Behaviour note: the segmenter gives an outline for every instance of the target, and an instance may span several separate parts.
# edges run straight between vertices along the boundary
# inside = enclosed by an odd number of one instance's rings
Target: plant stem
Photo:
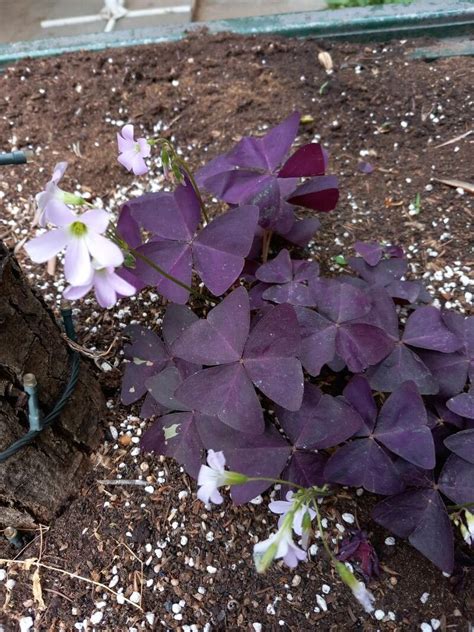
[[[318,527],[323,545],[332,563],[336,563],[337,561],[327,542],[324,530],[322,524],[321,517],[318,505],[316,499],[313,499],[313,505],[315,510]]]
[[[267,263],[270,246],[271,240],[273,234],[273,230],[264,230],[264,232],[262,240],[262,263]]]

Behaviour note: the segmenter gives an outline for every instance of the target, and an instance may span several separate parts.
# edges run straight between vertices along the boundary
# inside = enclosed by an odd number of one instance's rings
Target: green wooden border
[[[227,32],[249,35],[275,34],[284,36],[315,37],[326,39],[365,41],[382,41],[390,39],[407,39],[421,36],[448,37],[473,35],[474,29],[474,0],[448,0],[444,3],[437,0],[419,0],[407,5],[403,4],[381,5],[362,8],[306,12],[198,23],[176,27],[136,29],[71,37],[64,37],[26,42],[21,42],[0,46],[0,64],[10,63],[20,59],[55,55],[82,50],[90,51],[163,42],[181,39],[188,33],[205,27],[210,33]]]

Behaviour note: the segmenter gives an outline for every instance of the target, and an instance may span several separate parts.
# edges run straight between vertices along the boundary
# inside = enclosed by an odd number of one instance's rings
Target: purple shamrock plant
[[[366,582],[378,573],[377,555],[361,531],[341,543],[337,560],[321,522],[326,500],[340,484],[387,497],[375,507],[373,519],[400,537],[404,537],[443,571],[451,572],[454,564],[453,527],[474,503],[473,416],[474,318],[434,308],[421,283],[407,278],[408,266],[400,246],[356,242],[356,256],[348,260],[355,275],[342,274],[338,279],[321,277],[318,262],[298,257],[292,247],[271,250],[273,232],[303,248],[312,238],[319,222],[314,216],[297,220],[298,206],[326,213],[334,208],[338,199],[337,179],[326,175],[327,155],[319,143],[304,145],[289,155],[298,132],[299,116],[296,112],[261,137],[245,137],[231,150],[200,169],[195,177],[167,139],[135,139],[131,124],[119,133],[120,162],[136,175],[147,173],[145,160],[157,146],[171,191],[149,192],[122,205],[116,227],[110,227],[110,214],[58,189],[66,164],[59,162],[45,190],[39,195],[37,221],[51,229],[25,244],[33,261],[43,262],[65,249],[66,297],[75,301],[94,289],[99,304],[108,308],[121,298],[151,286],[169,303],[158,331],[135,323],[126,329],[125,362],[121,398],[125,405],[141,404],[140,415],[153,420],[142,437],[142,449],[174,458],[198,482],[200,499],[207,504],[224,502],[219,489],[229,485],[234,503],[246,503],[278,483],[281,500],[273,500],[269,508],[280,515],[277,531],[255,545],[254,556],[257,570],[264,572],[276,558],[292,567],[308,559],[309,542],[319,537],[334,568],[367,612],[372,612],[374,597],[341,561],[355,559]],[[199,187],[230,206],[211,215]]]

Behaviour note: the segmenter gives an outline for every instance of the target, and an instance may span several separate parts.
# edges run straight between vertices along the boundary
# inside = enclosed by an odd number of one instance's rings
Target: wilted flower
[[[38,208],[38,213],[36,214],[34,223],[44,227],[48,222],[56,223],[54,218],[61,209],[66,203],[73,204],[82,204],[84,201],[82,197],[62,190],[57,186],[63,176],[68,166],[68,162],[60,162],[55,165],[51,179],[46,185],[44,190],[36,195],[36,201]]]
[[[118,160],[128,171],[132,171],[136,175],[143,175],[149,171],[144,159],[150,155],[151,148],[148,142],[145,138],[134,139],[134,129],[133,125],[125,125],[117,136],[119,152]]]
[[[351,571],[341,562],[336,562],[336,569],[343,582],[350,588],[354,596],[359,602],[367,613],[371,613],[374,609],[373,603],[375,602],[375,596],[365,587],[364,583],[358,581]]]
[[[92,289],[94,289],[97,301],[103,308],[111,308],[121,296],[130,296],[136,293],[136,288],[118,275],[115,271],[115,267],[102,267],[96,260],[92,260],[92,267],[94,268],[93,275],[89,283],[79,286],[72,286],[67,287],[63,294],[66,299],[71,300],[76,300],[83,297]]]
[[[116,267],[122,265],[124,258],[122,252],[118,246],[102,235],[106,230],[109,220],[107,212],[100,209],[93,209],[79,216],[63,205],[54,209],[53,216],[54,222],[60,227],[49,231],[25,243],[25,249],[32,260],[37,263],[42,263],[48,261],[66,247],[64,266],[65,277],[70,284],[76,286],[83,286],[90,283],[94,272],[91,261],[91,256],[104,268],[111,266]]]
[[[286,522],[275,534],[271,535],[268,539],[261,541],[254,545],[254,551],[253,556],[257,572],[262,573],[266,571],[275,559],[283,559],[286,565],[294,569],[300,561],[307,559],[307,554],[294,543],[292,539],[291,528],[291,522]]]
[[[226,462],[225,457],[222,451],[216,452],[212,449],[208,451],[207,461],[208,465],[202,465],[198,475],[198,485],[199,487],[197,495],[202,502],[206,504],[212,503],[219,504],[223,502],[223,498],[217,489],[222,486],[241,484],[247,482],[248,478],[246,475],[235,472],[224,470]]]
[[[455,524],[459,526],[463,538],[468,545],[473,546],[474,544],[474,514],[465,508],[462,513],[464,514],[460,520],[455,520]]]
[[[348,560],[355,562],[357,569],[364,577],[367,582],[374,576],[378,576],[380,573],[379,563],[376,551],[368,539],[367,534],[363,531],[358,530],[350,533],[349,537],[343,539],[339,547],[338,559],[343,562]]]
[[[269,503],[269,509],[274,513],[281,514],[279,519],[278,526],[281,527],[286,516],[289,512],[293,512],[292,527],[295,533],[299,536],[303,536],[305,531],[307,531],[306,524],[309,516],[309,524],[313,520],[317,513],[307,505],[309,504],[300,504],[296,510],[294,510],[295,495],[293,491],[288,491],[286,495],[286,501],[273,501]]]

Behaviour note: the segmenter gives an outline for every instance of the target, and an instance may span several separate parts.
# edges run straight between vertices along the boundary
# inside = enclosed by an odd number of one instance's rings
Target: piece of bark
[[[105,412],[105,401],[92,365],[81,359],[79,378],[75,389],[59,417],[30,444],[5,461],[0,463],[0,527],[30,527],[38,522],[47,523],[63,509],[69,499],[77,493],[83,476],[89,467],[89,453],[99,445],[101,438],[100,424]],[[22,393],[22,381],[25,373],[34,373],[37,379],[40,409],[46,414],[52,409],[64,390],[70,376],[70,353],[52,313],[29,285],[13,256],[0,241],[0,452],[25,434],[28,428],[26,398]]]

